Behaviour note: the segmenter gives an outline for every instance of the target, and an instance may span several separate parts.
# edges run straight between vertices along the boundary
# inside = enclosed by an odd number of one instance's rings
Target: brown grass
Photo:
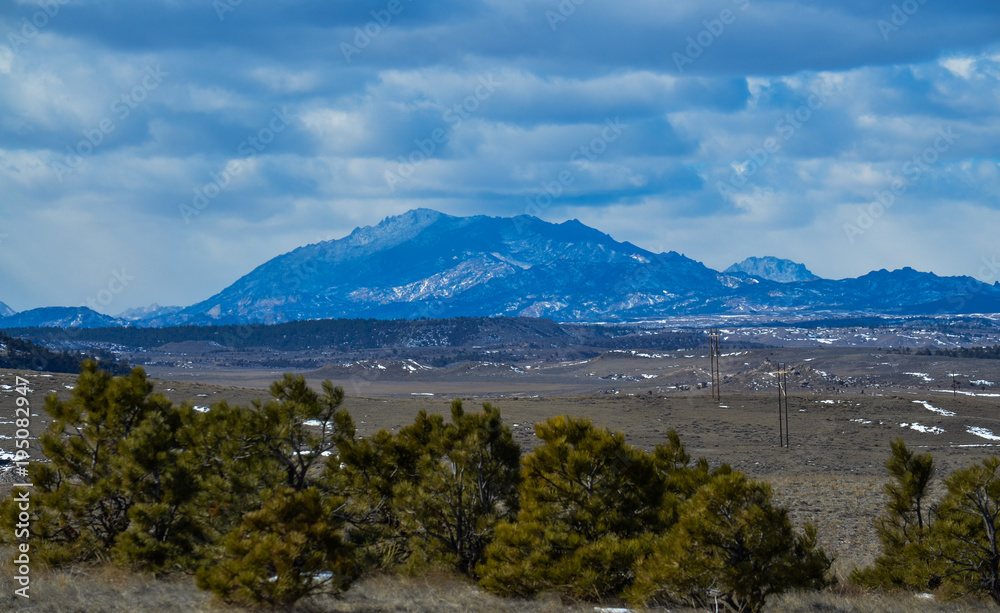
[[[991,611],[996,611],[996,607],[976,601],[951,601],[943,602],[922,598],[915,594],[903,592],[895,593],[866,593],[849,587],[845,589],[837,588],[819,593],[799,593],[786,595],[771,601],[765,610],[776,613],[925,613],[969,613]]]
[[[17,586],[10,571],[9,556],[4,555],[0,561],[0,611],[25,611],[41,613],[136,613],[148,611],[163,613],[252,613],[253,609],[224,605],[198,589],[190,575],[160,578],[128,572],[106,565],[79,566],[70,569],[37,571],[33,577],[30,601],[14,596],[13,591]],[[592,603],[566,604],[550,594],[530,601],[499,598],[484,592],[468,580],[451,574],[431,572],[417,577],[378,575],[361,579],[345,594],[337,598],[327,597],[310,599],[283,610],[289,613],[465,613],[593,613],[599,608]],[[908,593],[870,593],[843,583],[822,593],[795,593],[772,599],[765,610],[771,613],[926,613],[995,611],[996,607],[973,601],[939,602]],[[672,607],[670,611],[683,612],[689,609]]]
[[[158,579],[125,571],[108,566],[81,566],[63,570],[49,571],[32,569],[29,600],[14,595],[14,590],[21,586],[13,578],[9,556],[3,556],[0,572],[0,611],[28,611],[42,613],[135,613],[141,611],[156,611],[164,613],[213,613],[232,610],[212,604],[210,595],[197,589],[192,579],[186,577]]]
[[[769,478],[777,504],[786,507],[793,522],[798,528],[809,522],[817,528],[819,543],[834,560],[833,572],[843,583],[855,568],[871,565],[880,553],[880,545],[873,520],[884,512],[885,500],[883,485],[886,479],[882,478],[837,474],[805,476],[794,475]]]
[[[134,613],[148,611],[160,613],[248,613],[254,609],[227,605],[216,600],[208,593],[198,589],[193,577],[183,575],[161,578],[126,571],[107,565],[88,565],[56,570],[33,570],[29,601],[13,594],[18,585],[13,579],[9,555],[0,555],[0,611],[27,611],[41,613]],[[306,600],[284,610],[290,613],[297,613],[466,612],[477,613],[510,612],[557,613],[594,612],[594,605],[565,605],[556,598],[542,598],[531,601],[502,599],[482,591],[472,582],[449,574],[431,573],[417,577],[379,575],[362,579],[341,597],[322,597]]]

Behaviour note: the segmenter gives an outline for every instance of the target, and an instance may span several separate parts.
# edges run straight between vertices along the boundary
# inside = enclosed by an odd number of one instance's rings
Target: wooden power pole
[[[720,346],[720,342],[721,334],[719,328],[713,327],[709,333],[711,353],[711,362],[712,384],[713,387],[712,396],[714,400],[721,401],[721,374],[720,361],[721,357]]]
[[[784,363],[779,363],[779,370],[775,372],[778,380],[778,401],[779,435],[779,447],[790,447],[789,438],[788,413],[787,376],[788,371]]]

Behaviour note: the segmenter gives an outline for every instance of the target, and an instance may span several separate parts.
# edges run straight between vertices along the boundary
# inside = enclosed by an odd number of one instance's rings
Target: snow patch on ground
[[[1000,441],[1000,437],[993,434],[991,430],[982,427],[966,426],[966,431],[971,434],[987,440]]]
[[[928,373],[910,372],[903,373],[905,374],[921,378],[926,382],[930,382],[934,381],[934,378],[930,377]]]
[[[431,370],[432,367],[421,364],[412,359],[407,359],[402,365],[403,368],[410,372],[415,372],[418,370]]]
[[[617,353],[630,355],[636,357],[652,359],[661,359],[673,357],[672,354],[639,352],[635,350],[612,350],[607,353]],[[687,357],[695,357],[693,356],[684,356]]]
[[[912,402],[917,404],[921,404],[928,410],[939,414],[943,416],[953,416],[957,415],[953,412],[935,407],[926,401],[917,400]]]
[[[956,393],[961,395],[977,397],[987,397],[996,398],[1000,397],[1000,393],[978,393],[963,391],[959,391],[947,390],[943,389],[941,390],[933,390],[941,393],[952,394]]]
[[[916,431],[924,433],[941,434],[945,432],[943,428],[925,426],[917,422],[912,423],[903,423],[899,425],[905,428],[907,427]]]

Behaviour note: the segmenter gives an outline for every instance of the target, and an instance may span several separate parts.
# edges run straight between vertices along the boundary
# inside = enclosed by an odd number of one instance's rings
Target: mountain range
[[[941,277],[907,268],[893,271],[879,270],[855,279],[829,280],[816,277],[804,265],[772,257],[750,258],[721,272],[676,252],[654,253],[615,239],[574,219],[557,225],[526,215],[515,217],[457,217],[419,208],[368,227],[358,228],[344,238],[304,246],[265,262],[217,294],[188,308],[154,306],[129,311],[114,319],[82,307],[36,309],[0,317],[0,328],[56,325],[87,327],[118,325],[150,326],[273,323],[307,319],[340,318],[416,319],[467,316],[516,316],[545,317],[560,321],[623,321],[693,315],[767,314],[779,316],[830,313],[912,315],[1000,312],[1000,283],[990,286],[970,277]]]

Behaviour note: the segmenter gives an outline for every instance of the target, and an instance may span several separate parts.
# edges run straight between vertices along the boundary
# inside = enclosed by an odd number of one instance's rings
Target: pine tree
[[[114,546],[114,554],[125,564],[152,571],[162,571],[169,567],[192,568],[197,561],[200,547],[207,542],[207,532],[202,512],[196,502],[202,486],[200,465],[196,450],[183,446],[184,432],[193,427],[197,413],[189,405],[146,416],[119,447],[116,471],[122,490],[129,493],[134,502],[128,511],[129,524]]]
[[[224,506],[212,508],[217,512],[212,524],[220,531],[233,523],[233,512],[252,507],[212,550],[206,552],[206,560],[198,572],[199,584],[229,602],[289,604],[305,596],[323,591],[336,592],[346,587],[356,574],[353,547],[344,542],[340,519],[346,501],[329,487],[322,469],[339,445],[354,438],[355,428],[349,413],[342,406],[344,390],[324,380],[322,396],[309,388],[304,377],[287,374],[271,386],[272,399],[266,402],[255,401],[250,408],[219,406],[200,420],[204,427],[195,442],[203,454],[209,487],[206,492],[218,493]],[[255,481],[262,489],[248,497],[252,505],[239,497],[253,487]],[[247,470],[256,470],[256,477],[246,478]]]
[[[481,559],[484,548],[492,539],[496,523],[501,519],[516,513],[520,462],[520,447],[514,442],[510,429],[503,424],[499,410],[488,403],[484,404],[482,413],[464,413],[461,400],[455,400],[451,406],[452,424],[438,424],[418,464],[419,476],[416,481],[404,481],[393,488],[393,510],[400,519],[404,530],[411,534],[411,544],[425,559],[442,561],[462,572],[469,573]]]
[[[337,512],[337,518],[346,522],[349,541],[356,546],[360,564],[366,568],[390,570],[405,562],[411,555],[410,533],[405,529],[394,505],[395,494],[400,488],[417,483],[420,478],[420,466],[430,444],[443,428],[443,418],[439,415],[429,415],[423,410],[418,413],[413,424],[400,429],[395,435],[383,430],[368,438],[342,438],[338,444],[339,457],[328,459],[323,477],[323,486],[329,491],[342,493],[348,500]]]
[[[286,485],[300,491],[307,487],[314,466],[318,468],[325,462],[324,457],[333,453],[341,440],[355,436],[355,426],[348,412],[341,407],[344,396],[343,388],[333,386],[329,380],[322,382],[323,392],[321,396],[308,387],[304,376],[286,373],[282,380],[273,383],[270,390],[273,398],[268,403],[253,402],[258,421],[255,425],[259,435],[252,443],[277,461],[286,474]]]
[[[210,590],[226,601],[253,605],[265,603],[275,606],[289,605],[305,597],[319,593],[339,593],[347,588],[357,574],[350,545],[344,543],[339,524],[331,519],[330,505],[337,506],[343,501],[323,497],[317,488],[311,487],[301,490],[283,486],[268,494],[261,508],[246,515],[238,528],[229,534],[224,541],[225,554],[200,570],[197,577],[200,588]]]
[[[593,426],[589,420],[557,417],[536,425],[536,434],[543,443],[523,460],[520,509],[515,520],[498,523],[495,541],[487,548],[485,561],[477,569],[483,587],[502,595],[528,597],[545,590],[557,590],[569,597],[599,601],[619,594],[632,583],[635,563],[648,552],[653,535],[665,530],[675,521],[677,504],[710,477],[706,462],[693,467],[675,432],[652,455],[625,443],[624,435]]]
[[[261,435],[259,428],[260,420],[252,408],[230,405],[224,401],[213,405],[208,412],[194,412],[193,425],[178,432],[182,447],[193,450],[197,457],[200,485],[195,505],[202,510],[209,546],[219,543],[226,534],[238,527],[246,513],[261,508],[263,492],[272,490],[286,482],[287,474],[276,458],[260,449],[257,443]]]
[[[724,606],[728,611],[752,613],[762,610],[768,597],[793,589],[821,589],[827,585],[826,575],[832,562],[817,545],[815,528],[808,526],[802,534],[795,533],[786,510],[772,505],[770,485],[747,479],[741,472],[718,474],[683,505],[678,523],[654,542],[652,555],[638,564],[636,583],[628,590],[628,600],[638,605],[653,603],[680,603],[701,608]]]
[[[49,463],[32,463],[29,474],[36,489],[31,531],[41,562],[57,564],[94,559],[116,559],[125,563],[154,571],[190,560],[202,534],[193,504],[198,487],[198,475],[191,453],[178,445],[178,434],[190,418],[190,411],[176,408],[164,396],[152,393],[153,387],[140,367],[126,377],[113,377],[91,361],[85,362],[69,400],[61,401],[55,393],[46,398],[45,408],[53,420],[39,440]],[[2,502],[2,523],[17,514],[6,512],[10,501]]]
[[[937,518],[932,527],[928,547],[932,557],[932,565],[941,578],[944,593],[948,596],[961,596],[969,594],[986,595],[1000,606],[1000,509],[1000,458],[991,455],[980,463],[954,472],[945,479],[947,493],[937,509]]]
[[[893,480],[885,486],[887,501],[886,511],[877,521],[876,525],[883,552],[872,566],[855,570],[851,575],[852,582],[869,588],[885,588],[934,589],[939,584],[940,580],[930,566],[930,553],[926,547],[932,519],[927,499],[934,472],[933,460],[930,454],[915,454],[907,448],[900,437],[891,443],[891,455],[886,463],[886,467]]]

